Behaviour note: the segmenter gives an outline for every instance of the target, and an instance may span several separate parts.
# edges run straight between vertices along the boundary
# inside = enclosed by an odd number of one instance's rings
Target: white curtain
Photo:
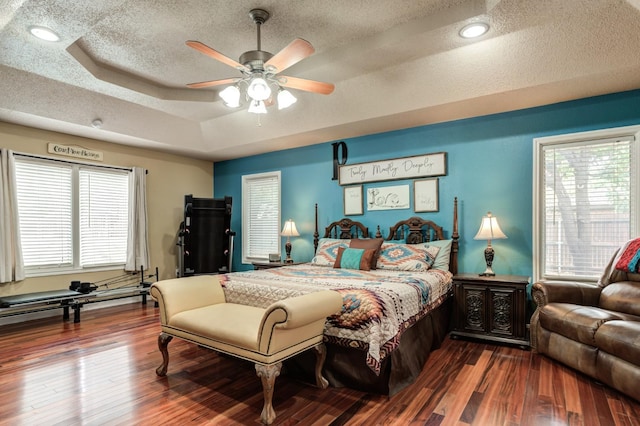
[[[21,247],[17,198],[15,164],[13,152],[6,149],[0,149],[0,156],[0,271],[0,283],[16,281],[24,280],[24,266]]]
[[[125,266],[125,271],[139,271],[141,267],[146,271],[149,267],[149,253],[148,240],[147,217],[146,186],[146,170],[135,166],[129,176],[130,187],[129,204],[129,227],[127,247],[127,258]]]

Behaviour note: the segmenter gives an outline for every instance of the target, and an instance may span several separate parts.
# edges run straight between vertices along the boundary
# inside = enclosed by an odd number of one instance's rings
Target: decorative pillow
[[[424,271],[429,270],[441,248],[433,246],[427,247],[423,244],[414,245],[399,243],[384,243],[381,248],[381,252],[377,264],[377,269],[391,270],[414,271]]]
[[[370,269],[376,269],[377,260],[380,253],[381,246],[384,240],[381,238],[376,238],[372,239],[354,239],[350,240],[349,246],[350,248],[367,249],[374,249],[375,253],[371,260]]]
[[[438,252],[434,262],[431,269],[435,269],[447,271],[449,270],[450,257],[452,241],[450,238],[449,240],[445,240],[431,241],[427,243],[423,243],[427,248],[431,246],[437,247],[440,249]]]
[[[333,266],[334,268],[351,269],[356,269],[366,271],[370,271],[370,265],[375,254],[375,249],[368,249],[348,248],[338,247],[336,260]]]
[[[350,240],[348,239],[341,239],[323,238],[319,240],[316,254],[311,261],[311,263],[320,266],[333,266],[337,256],[338,247],[348,248]]]
[[[618,254],[615,268],[622,271],[630,273],[636,273],[640,272],[640,237],[627,242],[624,246],[621,247]]]

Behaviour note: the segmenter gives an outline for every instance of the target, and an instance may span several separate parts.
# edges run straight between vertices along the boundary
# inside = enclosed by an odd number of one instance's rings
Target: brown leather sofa
[[[640,275],[628,273],[615,269],[617,252],[611,260],[597,285],[579,282],[564,282],[556,281],[538,282],[533,285],[532,296],[538,306],[531,319],[531,345],[533,350],[563,363],[640,401]]]

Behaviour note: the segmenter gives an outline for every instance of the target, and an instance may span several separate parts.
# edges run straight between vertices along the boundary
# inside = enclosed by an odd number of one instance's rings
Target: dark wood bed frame
[[[408,219],[400,221],[390,227],[389,234],[386,239],[387,241],[396,240],[405,240],[407,244],[419,244],[425,242],[441,240],[446,239],[442,227],[437,225],[432,221],[415,216]],[[365,238],[369,238],[369,229],[360,222],[354,221],[348,218],[344,218],[330,224],[325,229],[323,238],[337,238],[342,239]],[[449,269],[452,274],[457,274],[458,270],[458,253],[459,249],[458,216],[457,209],[458,205],[457,196],[454,201],[452,234],[451,232],[452,245],[450,256]],[[315,204],[315,213],[314,252],[317,251],[319,241],[317,204]],[[383,238],[378,225],[375,238]]]
[[[412,383],[420,373],[431,351],[438,349],[448,333],[453,302],[451,291],[446,300],[438,307],[429,313],[404,332],[401,338],[399,347],[383,360],[380,375],[376,375],[365,363],[366,356],[362,350],[345,347],[326,342],[327,352],[324,373],[330,384],[335,387],[347,387],[373,393],[393,395]],[[442,228],[431,221],[418,217],[412,217],[406,220],[402,220],[391,226],[386,241],[403,240],[410,244],[446,239]],[[343,218],[325,227],[324,238],[335,238],[348,239],[369,237],[368,229],[362,223]],[[458,226],[457,197],[454,201],[452,232],[450,238],[452,242],[449,267],[450,272],[456,275],[458,267]],[[314,360],[310,358],[293,360],[288,367],[293,374],[311,381],[313,376],[311,374]],[[317,210],[316,204],[316,229],[314,235],[314,246],[316,250],[319,240]],[[379,225],[375,237],[382,238]]]

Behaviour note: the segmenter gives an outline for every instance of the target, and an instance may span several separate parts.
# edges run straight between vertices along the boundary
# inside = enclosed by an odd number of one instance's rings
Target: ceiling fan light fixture
[[[248,109],[248,112],[258,114],[266,114],[267,112],[266,107],[264,102],[260,100],[252,100]]]
[[[263,114],[267,113],[267,108],[278,102],[278,109],[284,109],[297,102],[296,97],[288,90],[284,90],[283,87],[327,95],[333,92],[334,88],[333,84],[293,77],[286,77],[278,74],[316,52],[313,46],[306,40],[297,38],[275,54],[261,50],[261,32],[260,28],[269,18],[270,14],[264,9],[252,9],[248,15],[256,25],[257,31],[257,49],[244,52],[240,55],[239,62],[196,40],[187,40],[186,45],[224,64],[234,68],[242,73],[242,78],[227,78],[186,84],[191,88],[202,88],[230,84],[234,86],[223,90],[218,94],[227,106],[232,107],[249,104],[248,112]]]
[[[219,95],[223,100],[226,106],[233,108],[236,108],[240,106],[240,91],[237,86],[233,85],[234,86],[229,86],[220,92]]]
[[[250,83],[247,89],[247,94],[254,100],[259,101],[263,101],[269,98],[271,94],[271,89],[266,81],[260,73],[258,75],[252,78]]]
[[[297,98],[289,91],[285,89],[280,89],[277,96],[277,101],[279,110],[287,108],[297,102]]]
[[[56,42],[60,40],[60,36],[52,30],[48,28],[40,26],[30,26],[29,31],[32,35],[39,39],[52,42]]]
[[[476,38],[481,36],[485,34],[489,29],[489,24],[482,22],[474,22],[464,26],[460,31],[459,35],[464,38]]]

